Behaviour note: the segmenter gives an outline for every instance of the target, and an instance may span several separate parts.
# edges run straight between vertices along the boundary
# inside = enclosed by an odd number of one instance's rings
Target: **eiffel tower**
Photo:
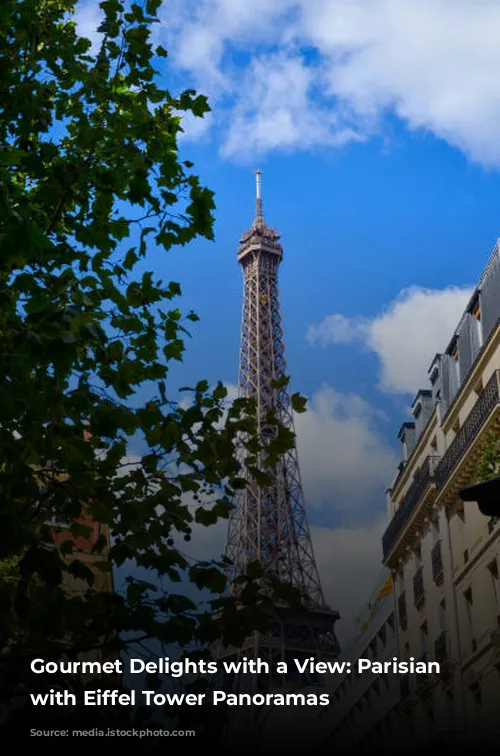
[[[298,672],[294,660],[335,660],[341,651],[333,628],[340,615],[326,605],[315,559],[306,512],[296,447],[286,453],[273,473],[271,486],[262,487],[247,474],[248,486],[238,495],[228,528],[225,554],[232,563],[228,577],[230,594],[236,595],[240,587],[233,582],[240,575],[245,574],[248,564],[257,561],[266,575],[273,575],[298,590],[302,598],[304,610],[283,620],[272,616],[267,634],[255,633],[239,648],[218,648],[217,660],[261,659],[269,664],[270,674],[221,676],[218,687],[234,693],[277,692],[318,684],[318,679]],[[286,374],[285,347],[279,296],[278,273],[283,257],[280,235],[264,222],[261,194],[261,171],[256,171],[256,212],[252,227],[241,237],[238,258],[242,269],[244,286],[239,369],[239,395],[255,399],[257,406],[258,433],[262,444],[266,444],[277,430],[265,420],[271,410],[277,415],[282,425],[294,432],[293,412],[288,387],[275,387]],[[289,675],[275,675],[276,663],[287,662]]]

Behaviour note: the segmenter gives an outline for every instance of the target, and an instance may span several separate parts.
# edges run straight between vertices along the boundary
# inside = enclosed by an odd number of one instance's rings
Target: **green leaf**
[[[204,568],[206,567],[193,566],[189,572],[189,579],[201,590],[206,589],[213,593],[221,593],[224,591],[226,584],[226,580],[224,574],[214,567]]]
[[[66,555],[70,555],[73,553],[74,549],[74,544],[72,540],[71,539],[67,539],[61,544],[60,549],[61,554]]]
[[[62,566],[57,551],[44,548],[32,548],[25,554],[20,563],[20,574],[27,579],[35,573],[39,575],[41,579],[49,585],[55,587],[59,585],[62,581]]]
[[[291,401],[292,409],[298,414],[306,412],[307,408],[307,398],[304,397],[297,393],[296,393],[291,396]]]
[[[215,524],[218,518],[217,513],[212,509],[205,509],[201,507],[195,511],[195,520],[196,522],[205,526],[209,526]]]
[[[179,339],[175,339],[164,347],[164,355],[168,361],[173,360],[182,361],[182,357],[184,352],[184,342]]]
[[[67,567],[67,571],[74,577],[80,580],[87,582],[91,586],[95,583],[95,578],[93,573],[81,559],[76,559]]]
[[[276,379],[272,381],[272,387],[276,389],[286,388],[289,384],[290,380],[288,376],[282,376],[278,379]]]
[[[259,562],[253,560],[247,567],[246,573],[246,577],[253,579],[261,578],[264,574],[262,567]]]
[[[14,148],[2,148],[0,151],[0,166],[10,166],[17,165],[22,162],[23,158],[27,157],[27,152],[23,150]]]

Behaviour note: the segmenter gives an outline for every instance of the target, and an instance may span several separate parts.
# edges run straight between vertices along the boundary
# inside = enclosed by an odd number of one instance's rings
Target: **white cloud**
[[[84,38],[89,39],[92,43],[91,53],[94,54],[98,51],[102,36],[97,30],[101,23],[103,18],[103,14],[98,3],[87,0],[81,0],[77,6],[75,19],[77,24],[77,33]]]
[[[309,329],[308,336],[309,341],[313,342],[318,342],[324,346],[332,344],[348,344],[356,341],[365,339],[367,332],[367,321],[362,318],[349,318],[341,314],[330,314],[319,325],[313,326]]]
[[[318,568],[320,572],[326,602],[333,608],[338,609],[342,619],[337,626],[337,631],[340,642],[344,644],[352,638],[353,623],[373,589],[374,577],[380,572],[382,565],[381,537],[387,525],[385,517],[381,516],[376,519],[351,527],[328,528],[313,526],[311,531]]]
[[[220,118],[214,119],[227,156],[248,155],[252,149],[263,152],[282,147],[308,148],[315,144],[340,145],[353,138],[364,138],[377,132],[386,113],[393,112],[411,129],[429,131],[485,165],[500,166],[500,140],[497,126],[500,116],[497,75],[500,58],[500,6],[496,0],[473,3],[468,0],[256,0],[171,0],[163,6],[162,14],[174,65],[192,75],[196,84],[214,98]],[[279,85],[275,120],[269,102]],[[225,137],[220,127],[226,123]],[[238,152],[238,136],[243,138]]]
[[[319,510],[323,519],[327,524],[329,518],[349,518],[358,515],[360,509],[383,493],[398,463],[395,452],[380,438],[376,424],[379,414],[360,396],[340,394],[329,386],[325,386],[314,394],[309,404],[309,411],[296,417],[297,444],[307,506],[311,510]]]
[[[470,288],[449,287],[442,290],[433,290],[417,287],[412,287],[402,291],[394,301],[382,312],[373,318],[346,318],[339,314],[328,315],[319,325],[311,327],[308,337],[311,342],[318,342],[324,345],[331,344],[358,342],[378,356],[380,363],[380,388],[390,393],[413,393],[420,388],[428,388],[427,370],[435,353],[444,351],[456,328],[467,301],[473,292]]]
[[[386,421],[385,415],[356,394],[341,394],[326,383],[311,396],[305,413],[295,415],[295,427],[297,439],[297,448],[307,508],[321,513],[322,521],[327,523],[340,516],[349,519],[383,492],[399,461],[394,451],[382,438],[378,429],[378,423]],[[229,402],[238,396],[238,388],[232,384],[226,384]],[[190,404],[190,398],[186,397],[180,404],[186,409]],[[221,419],[219,428],[225,420]]]
[[[280,53],[256,58],[252,61],[244,77],[242,87],[247,95],[237,101],[233,110],[225,143],[222,148],[222,156],[241,159],[253,158],[255,152],[261,153],[278,148],[283,149],[308,148],[320,145],[340,146],[354,140],[361,140],[362,136],[341,122],[336,111],[318,105],[311,107],[312,93],[318,83],[319,73],[296,54]]]
[[[179,142],[183,140],[190,141],[198,141],[208,133],[212,124],[213,118],[212,113],[208,112],[202,117],[194,116],[192,112],[188,111],[181,113],[182,121],[181,120],[182,131],[179,135]]]

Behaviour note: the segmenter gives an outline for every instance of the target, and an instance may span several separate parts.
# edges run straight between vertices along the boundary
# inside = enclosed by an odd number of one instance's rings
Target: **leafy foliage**
[[[184,579],[215,594],[224,589],[223,563],[193,564],[178,547],[178,537],[190,538],[193,521],[208,526],[230,513],[232,496],[244,483],[236,452],[237,439],[245,438],[249,467],[257,473],[262,451],[254,434],[256,410],[250,401],[238,400],[230,405],[222,383],[211,389],[205,380],[188,389],[190,404],[178,403],[169,377],[170,363],[182,361],[189,324],[198,321],[195,312],[182,313],[175,302],[182,293],[179,283],[159,281],[145,266],[150,253],[160,254],[199,237],[213,239],[214,197],[177,153],[183,112],[202,117],[209,109],[205,98],[190,90],[176,96],[158,82],[166,51],[150,40],[160,0],[147,0],[126,6],[117,0],[99,3],[103,14],[98,51],[76,32],[76,0],[3,0],[0,7],[0,400],[1,505],[0,510],[0,700],[9,700],[16,690],[37,688],[28,666],[31,658],[71,657],[97,648],[116,655],[128,644],[147,638],[162,644],[205,645],[219,636],[234,642],[262,621],[256,616],[267,601],[254,580],[247,584],[247,606],[238,611],[229,599],[219,600],[217,621],[181,594],[162,594],[155,585],[130,577],[126,592],[108,594],[93,589],[97,574],[131,561],[176,584]],[[73,541],[89,538],[93,520],[111,531],[111,548],[103,531],[83,563]],[[263,466],[270,468],[294,440],[279,428]],[[86,592],[67,592],[73,579],[88,585]],[[50,684],[78,685],[76,681],[51,678]],[[66,526],[75,540],[58,538]],[[294,409],[304,411],[300,397],[294,397]]]
[[[493,478],[500,474],[500,437],[491,433],[487,437],[485,446],[481,455],[480,461],[478,466],[477,475],[479,481],[484,482]],[[495,523],[498,521],[498,517],[493,517],[491,522]]]

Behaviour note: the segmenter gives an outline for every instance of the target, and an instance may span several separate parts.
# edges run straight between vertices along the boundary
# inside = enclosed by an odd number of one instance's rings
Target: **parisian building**
[[[346,669],[340,674],[331,676],[330,705],[327,716],[329,728],[328,741],[334,748],[358,752],[367,747],[386,747],[399,731],[400,677],[389,673],[358,672],[357,663],[359,659],[367,659],[376,662],[389,662],[397,655],[397,636],[391,573],[383,568],[368,602],[361,611],[355,623],[355,637],[339,658],[339,662],[351,663],[350,669]]]
[[[440,354],[429,356],[428,385],[420,389],[414,397],[411,422],[404,422],[400,428],[401,462],[386,495],[389,522],[383,537],[383,561],[393,578],[395,617],[399,658],[439,662],[440,674],[401,676],[399,727],[416,744],[453,737],[490,738],[500,733],[500,646],[499,642],[500,614],[500,523],[481,514],[477,503],[463,503],[458,492],[478,480],[478,465],[491,439],[500,435],[500,246],[499,239],[454,332]]]

